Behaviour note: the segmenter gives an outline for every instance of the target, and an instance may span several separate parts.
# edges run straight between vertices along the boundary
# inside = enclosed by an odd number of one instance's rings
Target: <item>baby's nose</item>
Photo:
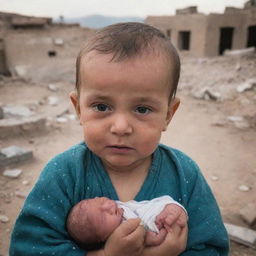
[[[116,212],[116,205],[114,201],[108,200],[110,201],[106,201],[103,205],[103,208],[110,213],[113,214]]]

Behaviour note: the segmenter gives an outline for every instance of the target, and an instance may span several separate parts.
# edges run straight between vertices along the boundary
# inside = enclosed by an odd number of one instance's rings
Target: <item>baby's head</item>
[[[71,237],[79,244],[94,244],[104,242],[117,226],[121,223],[122,219],[122,210],[118,208],[116,203],[114,201],[104,197],[96,197],[98,198],[83,200],[81,201],[72,208],[67,219],[67,229]]]
[[[90,53],[95,52],[102,55],[111,55],[110,62],[120,62],[138,57],[139,58],[143,58],[148,55],[153,54],[156,58],[162,56],[169,74],[169,100],[175,97],[180,74],[180,60],[177,52],[170,40],[165,34],[156,28],[143,23],[130,22],[126,23],[120,23],[108,26],[100,30],[86,42],[85,46],[79,53],[76,64],[76,88],[78,96],[81,88],[81,73],[86,62],[82,60],[90,55]],[[155,73],[155,70],[151,71]]]

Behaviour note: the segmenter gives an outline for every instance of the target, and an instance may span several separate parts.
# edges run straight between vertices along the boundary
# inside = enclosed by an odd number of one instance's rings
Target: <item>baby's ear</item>
[[[166,130],[174,115],[180,104],[180,99],[178,98],[174,98],[170,103],[168,107],[168,109],[166,117],[166,124],[163,130],[163,131],[167,131]]]
[[[78,95],[76,91],[72,91],[69,95],[72,103],[75,109],[76,113],[78,117],[79,119],[80,117],[80,108],[79,99]]]

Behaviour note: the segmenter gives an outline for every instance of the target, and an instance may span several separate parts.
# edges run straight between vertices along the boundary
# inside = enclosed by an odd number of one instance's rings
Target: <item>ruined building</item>
[[[40,18],[29,16],[27,16],[11,13],[0,12],[0,74],[4,74],[6,75],[10,74],[9,68],[7,62],[7,58],[6,46],[7,44],[6,37],[9,31],[23,29],[43,29],[51,25],[52,23],[52,19],[50,18]]]
[[[93,30],[86,28],[80,28],[78,24],[73,24],[53,23],[51,18],[26,16],[17,14],[0,12],[0,74],[16,76],[27,78],[45,78],[46,75],[49,79],[57,72],[57,66],[64,73],[59,75],[65,77],[68,63],[72,64],[82,43],[87,36],[94,32]],[[52,73],[48,71],[52,69]]]
[[[145,22],[157,27],[166,33],[170,38],[173,44],[181,51],[185,51],[194,56],[213,56],[222,55],[226,49],[240,49],[250,47],[256,47],[256,0],[246,2],[243,9],[231,7],[226,7],[224,14],[212,14],[206,15],[198,12],[196,6],[189,7],[184,9],[176,10],[176,15],[170,16],[148,16]]]

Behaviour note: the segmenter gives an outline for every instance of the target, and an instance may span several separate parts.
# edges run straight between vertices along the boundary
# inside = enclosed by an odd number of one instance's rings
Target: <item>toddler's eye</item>
[[[140,106],[136,108],[136,112],[140,114],[147,114],[151,112],[152,110],[147,107],[143,106]]]
[[[105,112],[111,109],[110,108],[110,107],[105,104],[99,103],[101,104],[97,104],[93,106],[93,109],[100,112]]]

